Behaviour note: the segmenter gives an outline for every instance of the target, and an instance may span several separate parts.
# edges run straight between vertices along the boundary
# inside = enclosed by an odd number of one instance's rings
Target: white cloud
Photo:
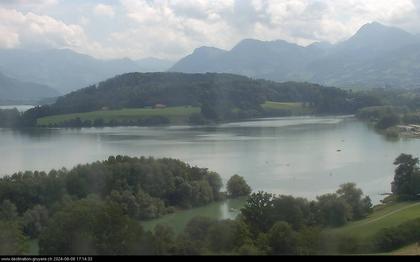
[[[0,48],[69,48],[82,53],[85,53],[99,57],[103,57],[112,56],[113,52],[113,48],[107,48],[103,46],[98,42],[91,39],[87,36],[82,26],[75,24],[67,24],[61,21],[45,15],[38,15],[30,12],[25,14],[13,9],[0,8]]]
[[[156,56],[162,58],[178,58],[192,52],[194,48],[204,45],[228,49],[244,38],[254,38],[264,40],[272,40],[281,39],[305,45],[315,41],[325,41],[336,42],[346,39],[356,32],[363,24],[374,21],[403,28],[414,33],[420,33],[420,0],[402,0],[394,1],[372,0],[348,0],[344,1],[330,0],[121,0],[108,1],[104,4],[93,4],[82,1],[34,0],[20,0],[16,1],[6,0],[6,2],[24,5],[35,3],[39,6],[53,5],[54,12],[49,15],[47,11],[22,12],[19,8],[9,8],[9,16],[5,18],[0,15],[0,46],[8,47],[35,44],[69,47],[82,52],[101,57],[129,57],[136,58],[148,56]],[[60,19],[67,7],[74,12],[74,20],[67,18],[68,23],[63,23]],[[106,27],[103,20],[93,17],[98,15],[115,18]],[[18,9],[10,17],[10,9]]]
[[[86,37],[82,28],[77,25],[68,25],[60,21],[48,16],[42,16],[31,13],[24,14],[15,10],[0,8],[0,26],[8,29],[9,34],[17,35],[20,41],[14,41],[13,43],[14,47],[22,46],[43,45],[53,47],[72,47],[79,46]],[[8,36],[1,34],[0,38],[3,43]]]
[[[58,3],[58,0],[1,0],[0,3],[0,4],[7,5],[54,5]]]
[[[184,54],[201,45],[210,45],[225,48],[230,48],[240,40],[244,38],[256,38],[264,40],[282,39],[304,45],[316,41],[323,41],[336,42],[346,39],[356,32],[363,24],[373,21],[399,26],[413,31],[420,30],[420,19],[415,4],[419,5],[419,0],[401,0],[384,3],[384,0],[350,0],[346,1],[326,0],[238,0],[225,1],[217,0],[212,1],[200,0],[158,0],[154,1],[142,0],[120,0],[121,4],[125,8],[126,16],[137,24],[131,28],[122,32],[115,33],[111,36],[120,44],[125,43],[129,46],[145,53],[159,53],[174,56]]]
[[[22,8],[29,11],[29,10],[33,12],[42,12],[58,4],[60,0],[0,0],[0,7],[3,6],[3,7],[12,8]]]
[[[97,4],[93,9],[93,13],[98,16],[102,16],[113,17],[115,16],[115,12],[112,6],[110,5],[101,4]]]
[[[0,26],[0,48],[4,48],[8,49],[17,47],[18,46],[20,42],[19,39],[19,35],[8,28],[3,26]]]
[[[86,26],[90,24],[90,19],[86,17],[82,16],[79,20],[79,24],[82,26]]]

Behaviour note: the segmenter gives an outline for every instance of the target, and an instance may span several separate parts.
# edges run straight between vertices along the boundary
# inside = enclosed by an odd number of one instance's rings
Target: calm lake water
[[[393,160],[402,152],[420,156],[420,139],[410,139],[390,140],[372,130],[365,124],[351,117],[285,117],[201,127],[180,126],[158,127],[129,127],[66,129],[32,129],[20,131],[0,128],[0,176],[23,170],[49,170],[53,168],[71,167],[77,164],[107,159],[108,155],[118,155],[168,157],[176,158],[201,167],[206,167],[219,173],[225,182],[234,174],[243,175],[255,191],[263,190],[278,194],[285,194],[313,198],[320,194],[335,191],[340,184],[347,182],[354,182],[377,203],[383,198],[380,194],[389,192],[394,170]],[[217,209],[221,217],[228,218],[233,214],[225,211],[227,203],[220,203],[208,209],[213,213]]]
[[[35,106],[29,105],[9,105],[7,106],[0,106],[0,109],[12,109],[16,108],[18,111],[23,112],[24,112],[34,107]]]

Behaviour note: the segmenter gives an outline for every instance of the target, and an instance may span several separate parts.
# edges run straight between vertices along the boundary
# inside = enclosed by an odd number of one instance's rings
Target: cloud
[[[53,5],[58,3],[58,0],[1,0],[0,3],[0,4],[5,5]]]
[[[13,41],[12,47],[41,46],[60,47],[72,47],[79,46],[86,37],[82,28],[77,25],[68,25],[51,17],[38,15],[31,13],[24,14],[15,10],[0,8],[0,26],[8,29],[9,35],[14,34],[19,41]],[[0,38],[3,43],[8,36],[1,34]]]
[[[36,12],[42,12],[58,4],[60,0],[0,0],[0,7],[3,6],[3,7],[12,8],[21,8],[29,11]]]
[[[0,8],[0,48],[27,48],[31,49],[38,48],[68,48],[82,53],[86,53],[98,57],[104,57],[111,56],[114,52],[114,48],[109,47],[105,47],[98,42],[93,40],[88,37],[83,27],[77,24],[67,24],[61,21],[45,15],[38,15],[30,12],[26,14],[13,9]]]
[[[19,45],[20,41],[19,40],[19,35],[8,28],[3,26],[0,26],[0,48],[2,48],[9,49],[14,48]]]
[[[98,16],[102,16],[113,17],[115,16],[115,12],[112,6],[103,4],[97,4],[93,9],[93,13]]]
[[[204,45],[228,49],[244,38],[254,38],[264,40],[275,40],[280,39],[304,45],[317,41],[339,42],[353,35],[364,24],[374,21],[399,27],[414,33],[420,33],[420,0],[385,1],[381,0],[349,0],[345,1],[329,0],[109,0],[104,4],[94,4],[79,0],[70,1],[48,0],[4,0],[0,3],[17,12],[5,19],[0,16],[0,46],[6,47],[21,46],[28,46],[32,44],[67,47],[101,57],[126,57],[137,58],[149,56],[156,56],[162,58],[178,58],[192,52],[194,48]],[[34,7],[29,10],[10,6],[26,6],[32,4],[39,6],[55,6],[52,8],[39,11]],[[112,23],[98,18],[98,16],[113,17]],[[68,10],[72,10],[72,14],[68,15]]]
[[[145,52],[156,53],[165,53],[161,48],[169,48],[167,55],[177,55],[202,45],[210,45],[228,49],[244,38],[256,38],[264,40],[282,39],[304,45],[317,41],[337,42],[346,39],[356,32],[363,24],[373,21],[381,22],[386,24],[400,26],[407,29],[420,31],[420,21],[415,4],[420,5],[418,0],[399,0],[385,3],[381,0],[351,0],[347,1],[325,0],[242,0],[221,1],[189,0],[158,0],[154,1],[142,0],[120,0],[127,17],[137,24],[131,29],[113,34],[113,39],[118,39],[119,43],[127,43],[131,40],[137,40],[135,44],[131,44],[133,48],[141,49]]]

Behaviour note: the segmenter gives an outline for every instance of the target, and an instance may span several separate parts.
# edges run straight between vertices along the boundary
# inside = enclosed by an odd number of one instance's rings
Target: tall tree
[[[227,183],[227,185],[228,195],[233,198],[250,195],[251,191],[252,191],[250,187],[246,182],[244,178],[238,175],[235,175],[231,177]]]
[[[412,156],[408,154],[402,154],[397,157],[393,164],[396,165],[394,180],[391,185],[391,189],[393,193],[398,196],[398,198],[405,200],[410,199],[416,199],[419,197],[420,189],[420,178],[419,159]]]
[[[349,204],[352,210],[352,219],[361,219],[367,216],[372,210],[372,204],[369,196],[363,197],[363,193],[361,189],[357,188],[354,183],[347,183],[341,185],[337,192],[338,196]]]

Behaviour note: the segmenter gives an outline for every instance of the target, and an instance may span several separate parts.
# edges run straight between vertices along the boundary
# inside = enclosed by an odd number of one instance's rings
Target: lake
[[[0,104],[0,109],[12,109],[16,108],[18,111],[23,112],[24,112],[34,107],[33,105],[13,105],[1,106]]]
[[[109,155],[149,156],[178,158],[190,164],[208,168],[219,173],[225,182],[235,173],[244,177],[255,191],[262,190],[278,194],[290,194],[314,199],[319,194],[335,191],[340,184],[347,182],[354,182],[377,203],[384,197],[380,194],[389,192],[394,170],[393,161],[401,152],[420,156],[420,139],[409,139],[391,140],[377,133],[365,124],[351,117],[283,117],[207,126],[128,127],[66,129],[34,129],[20,130],[0,129],[0,176],[23,170],[49,170],[53,168],[70,167],[78,164],[107,159]],[[218,211],[224,219],[230,217],[222,210]],[[218,210],[224,209],[227,203],[219,203]],[[214,206],[209,209],[216,213]]]

